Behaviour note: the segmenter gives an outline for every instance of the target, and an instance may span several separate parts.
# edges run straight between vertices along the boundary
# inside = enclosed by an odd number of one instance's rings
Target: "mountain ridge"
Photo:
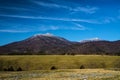
[[[56,36],[49,34],[45,35],[36,35],[28,38],[24,40],[15,42],[2,46],[0,46],[0,54],[2,55],[7,54],[5,55],[14,54],[38,54],[43,55],[47,54],[52,55],[59,55],[63,54],[61,55],[69,54],[73,55],[78,54],[92,54],[105,55],[103,54],[108,55],[120,55],[120,40],[115,41],[111,41],[99,40],[98,39],[94,41],[93,39],[93,41],[81,42],[83,43],[79,42],[73,42],[68,40],[61,37]]]

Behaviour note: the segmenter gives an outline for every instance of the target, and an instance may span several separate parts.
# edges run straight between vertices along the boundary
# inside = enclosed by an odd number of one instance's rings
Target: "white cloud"
[[[40,26],[39,28],[38,26],[38,31],[42,31],[53,30],[58,30],[60,28],[57,26]]]
[[[81,27],[80,27],[77,25],[71,27],[67,26],[43,26],[39,27],[38,31],[42,31],[53,30],[86,30],[84,26],[83,28],[81,24]]]
[[[52,7],[57,8],[64,8],[69,9],[69,7],[61,5],[60,5],[53,3],[47,3],[39,1],[32,1],[32,2],[41,6],[47,7],[51,7],[54,8]]]
[[[93,20],[81,19],[67,18],[57,18],[49,17],[35,16],[27,16],[13,15],[0,15],[1,16],[8,17],[21,18],[32,19],[36,19],[47,20],[51,20],[64,21],[68,21],[79,22],[83,22],[90,23],[99,24],[99,22],[95,20]]]
[[[88,6],[84,7],[78,7],[73,9],[72,8],[73,12],[78,12],[79,11],[91,14],[95,13],[98,9],[97,7],[91,7]]]
[[[84,26],[80,24],[75,22],[71,22],[71,26],[63,26],[65,25],[61,26],[63,25],[57,26],[52,25],[50,26],[46,26],[44,25],[45,26],[40,26],[38,30],[44,31],[51,30],[85,30],[89,29]]]
[[[39,26],[41,27],[35,26],[29,26],[29,27],[24,29],[24,28],[19,29],[21,28],[17,29],[1,29],[0,32],[4,32],[13,33],[20,33],[31,32],[35,32],[38,31],[36,32],[41,31],[45,31],[52,30],[56,30],[61,29],[59,27],[55,26]],[[25,26],[24,24],[23,26]]]
[[[22,10],[26,11],[30,10],[30,9],[18,7],[0,7],[0,8],[4,9],[17,10]]]
[[[86,30],[86,27],[80,24],[76,23],[73,23],[76,25],[75,29],[80,30]]]
[[[4,32],[13,33],[20,33],[31,32],[29,31],[19,30],[7,29],[3,29],[5,30],[0,30],[0,32]]]
[[[49,25],[45,26],[47,25],[33,26],[29,26],[28,28],[24,28],[24,27],[18,29],[16,26],[16,29],[1,29],[0,32],[4,32],[13,33],[19,33],[32,32],[37,32],[35,31],[39,32],[37,31],[43,31],[56,30],[85,30],[87,29],[83,26],[79,24],[75,23],[74,22],[75,26],[53,26],[55,25],[47,26]],[[21,26],[25,26],[27,25],[23,25]]]
[[[115,21],[116,19],[112,17],[108,17],[104,19],[102,23],[110,23]]]
[[[41,6],[53,8],[62,8],[66,9],[70,11],[72,11],[72,13],[81,11],[82,12],[88,13],[91,14],[95,13],[98,9],[97,7],[92,7],[88,6],[82,7],[73,7],[61,5],[54,3],[49,3],[38,1],[31,1],[34,3]]]

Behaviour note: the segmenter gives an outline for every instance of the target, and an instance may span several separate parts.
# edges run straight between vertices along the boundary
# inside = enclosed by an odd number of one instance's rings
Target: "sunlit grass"
[[[18,80],[119,80],[120,78],[120,72],[118,71],[107,70],[101,69],[61,69],[59,70],[44,70],[30,71],[14,72],[0,72],[0,79],[13,80],[17,79]]]
[[[79,69],[81,65],[85,65],[83,66],[88,69],[91,68],[89,69],[102,68],[120,68],[120,56],[109,56],[87,55],[79,55],[81,56],[77,55],[73,56],[69,55],[18,55],[20,56],[17,55],[13,56],[0,56],[0,65],[1,63],[0,67],[1,69],[4,68],[2,69],[9,67],[9,66],[13,66],[14,69],[18,69],[16,68],[20,67],[24,70],[26,71],[27,70],[50,70],[51,67],[54,66],[59,69]]]
[[[120,70],[119,72],[120,64],[120,56],[113,56],[89,55],[74,55],[76,56],[68,55],[18,55],[10,56],[0,56],[0,70],[1,68],[0,76],[0,80],[120,80]],[[6,68],[10,67],[11,66],[13,67],[15,71],[9,72],[11,71],[4,71],[4,68]],[[16,71],[18,67],[21,67],[22,69],[22,71],[18,72]],[[54,70],[50,70],[52,66],[55,66],[56,69]],[[80,69],[80,66],[83,65],[85,69]],[[115,69],[119,71],[114,71]]]

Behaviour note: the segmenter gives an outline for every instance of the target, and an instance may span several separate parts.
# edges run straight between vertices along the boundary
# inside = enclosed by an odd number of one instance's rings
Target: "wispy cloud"
[[[54,3],[48,3],[40,1],[31,1],[34,3],[41,6],[53,8],[62,8],[66,9],[70,11],[72,11],[72,13],[79,12],[83,12],[91,14],[95,13],[98,9],[97,7],[92,7],[88,6],[82,7],[83,6],[79,7],[73,7],[62,5],[61,5]]]
[[[56,24],[58,25],[52,24],[45,24],[31,25],[27,25],[21,24],[23,25],[17,24],[12,25],[11,23],[6,25],[6,26],[0,29],[0,32],[15,33],[24,33],[33,32],[37,32],[41,31],[39,32],[43,31],[41,32],[52,30],[52,31],[57,30],[86,30],[86,27],[75,22],[69,22],[69,26],[64,25],[60,25]],[[6,24],[2,25],[4,24],[1,25],[3,26]]]
[[[43,25],[39,27],[38,27],[37,31],[41,31],[54,30],[59,30],[61,28],[57,26],[47,26]]]
[[[70,8],[66,6],[60,5],[53,3],[47,3],[39,1],[32,1],[32,2],[41,6],[47,7],[51,7],[54,8],[52,7],[57,8],[61,8],[70,9]]]
[[[103,21],[102,23],[110,23],[115,21],[117,20],[113,17],[106,17]]]
[[[62,21],[66,21],[79,22],[83,22],[90,23],[99,24],[99,22],[95,20],[93,20],[81,19],[67,18],[59,18],[49,17],[35,16],[27,16],[13,15],[3,15],[5,14],[1,15],[0,16],[9,17],[20,18],[31,19],[35,19],[48,20],[53,20]]]
[[[49,25],[45,26],[45,25],[39,27],[38,30],[41,31],[54,30],[84,30],[88,29],[84,26],[80,24],[73,22],[72,21],[72,26],[63,26],[65,25],[61,26],[63,25],[59,26],[53,26],[55,25],[47,26]]]
[[[64,26],[65,27],[61,26],[53,26],[55,25],[49,26],[44,26],[46,25],[42,26],[36,27],[36,29],[35,31],[33,27],[33,31],[32,28],[30,31],[29,29],[23,30],[9,29],[1,29],[0,32],[14,33],[21,33],[32,32],[36,32],[37,30],[37,32],[41,31],[45,31],[54,30],[52,31],[57,30],[85,30],[84,27],[80,27],[77,25],[76,27],[76,25],[72,27]]]
[[[20,10],[25,11],[29,11],[31,10],[27,8],[17,7],[0,7],[0,9],[4,9],[15,10]]]
[[[0,32],[4,32],[13,33],[20,33],[31,32],[29,31],[20,30],[8,29],[3,29],[5,30],[0,30]]]
[[[91,7],[88,6],[84,7],[77,7],[71,10],[74,12],[79,12],[79,11],[91,14],[95,13],[98,9],[97,7]]]
[[[86,30],[87,28],[86,27],[82,25],[77,23],[72,23],[77,27],[74,27],[74,29],[79,30]]]

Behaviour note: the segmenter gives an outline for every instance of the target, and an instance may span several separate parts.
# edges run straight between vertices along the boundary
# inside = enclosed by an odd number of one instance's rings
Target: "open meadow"
[[[0,72],[0,80],[120,80],[120,72],[118,71],[109,70],[99,69],[61,69],[59,70],[41,70],[29,71],[13,72]]]
[[[7,55],[3,56],[0,56],[0,80],[120,80],[120,56],[108,56],[102,55],[104,56],[98,55],[61,55]]]

